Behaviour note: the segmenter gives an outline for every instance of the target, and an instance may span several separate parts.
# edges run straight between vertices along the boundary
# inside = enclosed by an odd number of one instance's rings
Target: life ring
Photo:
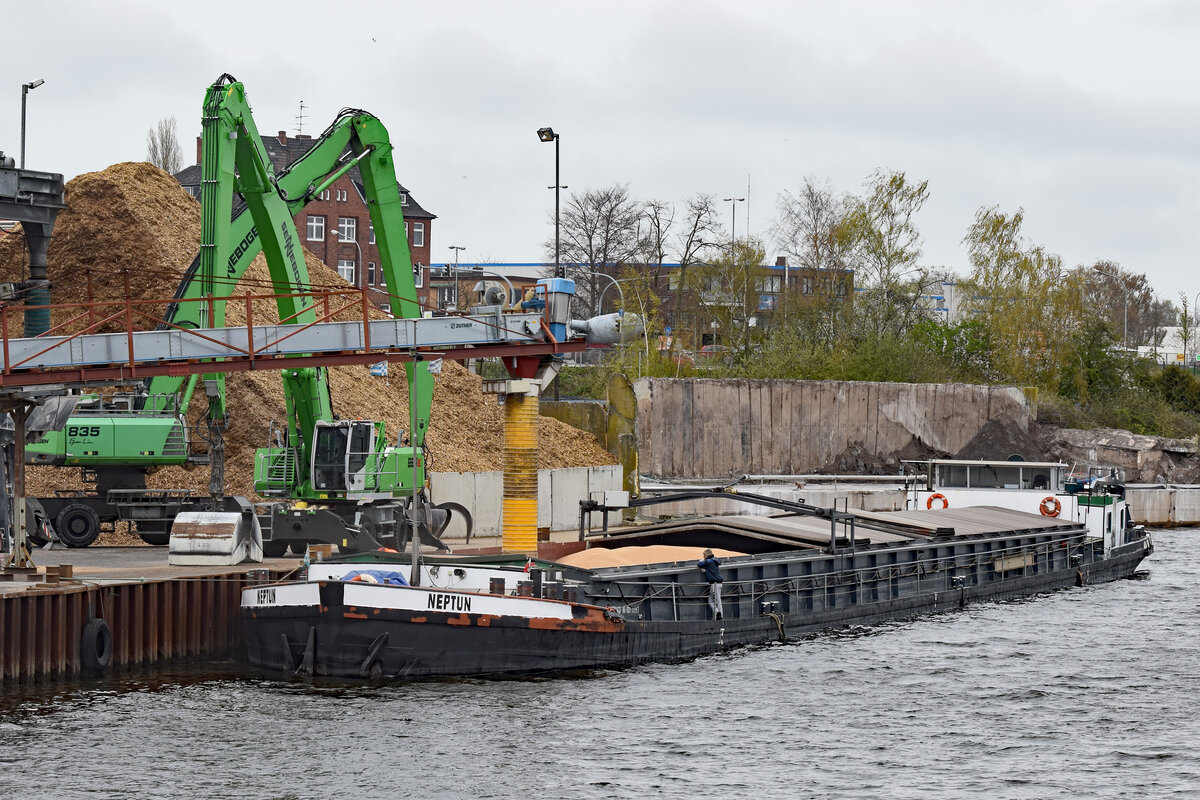
[[[82,671],[86,676],[95,677],[102,676],[111,662],[113,651],[113,640],[110,627],[104,619],[94,618],[87,621],[82,630],[80,644],[80,662]]]
[[[1061,511],[1061,504],[1059,500],[1052,496],[1046,496],[1041,502],[1039,511],[1042,515],[1048,517],[1058,517]]]
[[[949,504],[948,500],[945,495],[938,493],[933,493],[927,500],[927,509],[933,509],[935,500],[940,500],[941,504],[940,508],[944,509],[948,508]]]

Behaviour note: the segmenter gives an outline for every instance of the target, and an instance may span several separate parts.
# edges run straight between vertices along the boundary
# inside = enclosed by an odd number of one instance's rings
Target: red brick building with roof
[[[330,267],[336,269],[348,283],[372,290],[372,300],[381,306],[387,303],[387,290],[379,265],[379,258],[359,170],[356,166],[337,180],[295,215],[294,220],[300,237],[306,247]],[[432,221],[437,217],[425,210],[401,184],[400,191],[406,230],[420,302],[424,308],[431,308],[429,272]],[[289,137],[285,130],[276,135],[264,137],[263,142],[277,174],[285,170],[313,147],[316,141],[309,135]],[[200,195],[202,144],[197,136],[197,162],[175,175],[183,187],[198,199]]]

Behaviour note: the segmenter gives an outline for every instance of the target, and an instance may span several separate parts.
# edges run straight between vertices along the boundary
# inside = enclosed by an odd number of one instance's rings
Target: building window
[[[348,198],[348,193],[344,190],[336,190],[336,202],[345,202]]]
[[[423,279],[424,269],[422,264],[418,263],[414,263],[413,270],[414,283],[417,288],[423,287]]]
[[[355,278],[355,265],[353,260],[343,260],[339,259],[337,263],[337,271],[344,279],[352,285],[356,283]]]
[[[838,297],[845,297],[847,294],[847,282],[843,280],[835,281],[835,295]]]
[[[324,190],[319,193],[317,199],[322,201],[326,201],[330,199],[330,190]]]
[[[399,198],[402,205],[407,205],[408,203],[407,194],[404,192],[399,193]]]
[[[425,243],[425,228],[424,223],[413,223],[413,247],[423,247]]]
[[[339,217],[338,222],[338,237],[340,242],[351,242],[356,240],[356,229],[357,219],[352,217]]]
[[[447,286],[443,286],[437,288],[437,306],[442,309],[446,309],[452,304],[453,296],[453,287]]]
[[[325,217],[316,215],[307,215],[306,235],[308,241],[322,241],[325,237]]]
[[[376,266],[375,262],[368,262],[368,268],[367,272],[368,276],[368,283],[371,287],[376,285]]]
[[[373,223],[369,223],[369,244],[376,244],[375,233]]]
[[[811,276],[803,276],[801,282],[802,294],[807,295],[813,295],[813,282]]]
[[[779,276],[770,276],[756,281],[756,291],[764,293],[778,293],[780,290],[781,280]]]

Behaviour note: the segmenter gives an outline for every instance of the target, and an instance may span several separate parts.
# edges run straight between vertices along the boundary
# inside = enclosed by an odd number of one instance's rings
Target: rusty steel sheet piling
[[[239,617],[240,591],[249,582],[245,571],[141,581],[80,581],[61,573],[59,567],[44,567],[31,574],[8,574],[0,584],[0,686],[94,677],[127,668],[148,667],[178,659],[223,656],[241,644]]]

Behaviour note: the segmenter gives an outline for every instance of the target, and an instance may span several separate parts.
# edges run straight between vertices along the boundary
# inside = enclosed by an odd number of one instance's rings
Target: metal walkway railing
[[[244,302],[247,323],[240,326],[195,329],[169,325],[161,330],[137,330],[138,325],[161,324],[161,319],[147,309],[160,311],[166,301],[156,300],[62,304],[51,306],[0,305],[0,390],[41,385],[130,381],[156,376],[287,368],[311,365],[361,364],[410,360],[415,355],[456,359],[538,355],[585,350],[584,341],[555,342],[541,313],[500,313],[408,319],[370,319],[371,306],[364,291],[340,290],[291,295],[309,300],[319,313],[315,322],[253,325],[253,300],[277,300],[277,295],[247,295],[228,299],[226,308]],[[47,308],[70,317],[36,338],[9,338],[18,314],[33,308]],[[117,323],[123,328],[117,332],[95,332]],[[349,321],[335,319],[357,311],[359,318]],[[82,326],[80,331],[63,333],[72,326]],[[176,302],[208,302],[212,300],[184,300]]]

